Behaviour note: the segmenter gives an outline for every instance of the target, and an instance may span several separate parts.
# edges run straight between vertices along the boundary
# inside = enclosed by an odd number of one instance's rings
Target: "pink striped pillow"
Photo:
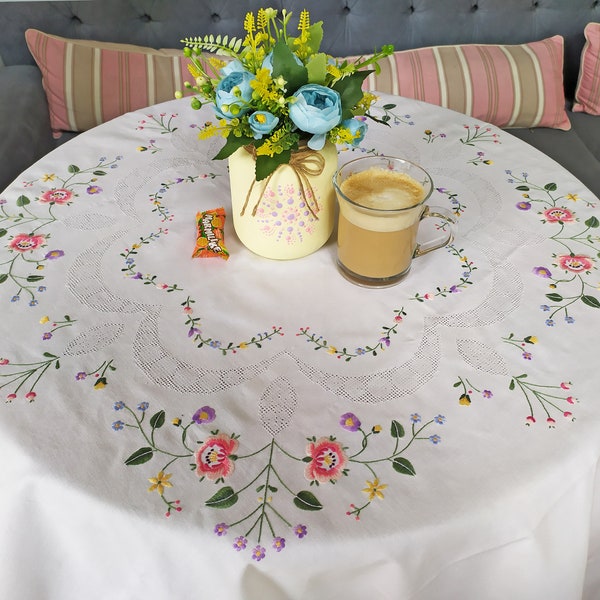
[[[35,29],[28,29],[25,33],[27,45],[42,73],[43,83],[49,105],[51,126],[57,135],[62,131],[84,131],[122,114],[173,98],[175,91],[183,89],[183,82],[191,78],[181,51],[175,50],[157,50],[132,45],[70,39],[49,35]]]
[[[600,115],[600,23],[589,23],[584,30],[586,41],[582,53],[578,83],[575,94],[575,102],[573,107],[573,111],[578,112],[584,112],[594,115]]]
[[[396,52],[381,63],[382,70],[379,75],[371,74],[365,83],[365,88],[421,100],[455,110],[501,127],[515,128],[547,127],[568,130],[571,125],[565,110],[563,82],[563,38],[558,35],[541,41],[520,45],[464,45],[431,47]]]

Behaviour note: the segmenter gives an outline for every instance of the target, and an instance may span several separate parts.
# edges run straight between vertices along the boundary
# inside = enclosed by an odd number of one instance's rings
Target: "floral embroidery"
[[[492,127],[483,127],[480,125],[475,125],[472,127],[468,125],[464,125],[464,127],[467,131],[465,138],[460,138],[460,142],[465,145],[471,146],[475,146],[475,143],[490,142],[496,144],[500,144],[499,135],[498,133],[492,133]]]
[[[346,362],[356,357],[368,355],[377,356],[378,352],[390,347],[391,343],[391,336],[396,334],[399,326],[403,323],[404,318],[407,313],[402,308],[394,310],[394,325],[390,326],[382,326],[382,335],[376,344],[356,347],[354,351],[349,351],[346,346],[340,349],[335,345],[331,345],[323,336],[309,332],[310,327],[302,327],[296,335],[305,337],[307,342],[313,344],[315,350],[327,349],[327,353],[339,359],[344,358]]]
[[[510,333],[508,337],[501,339],[505,342],[517,348],[522,351],[522,355],[523,359],[528,360],[532,360],[532,354],[529,350],[525,350],[527,344],[531,345],[535,345],[538,340],[536,336],[528,335],[521,339],[516,338],[513,333]]]
[[[550,313],[544,322],[550,327],[556,324],[554,317],[563,312],[565,323],[572,324],[575,320],[570,311],[581,303],[592,308],[600,308],[600,300],[588,291],[598,288],[586,279],[596,269],[595,258],[600,252],[600,236],[594,234],[600,226],[600,220],[593,215],[584,222],[585,228],[578,227],[579,231],[573,231],[579,220],[575,211],[559,204],[564,201],[584,203],[587,208],[594,207],[593,203],[585,201],[573,194],[559,194],[557,185],[552,182],[540,186],[530,181],[527,173],[518,176],[507,170],[509,183],[516,184],[515,189],[521,192],[524,199],[516,205],[519,210],[528,211],[536,204],[542,206],[540,213],[542,223],[559,228],[558,232],[548,238],[560,246],[562,250],[552,254],[552,266],[564,272],[566,277],[561,274],[554,276],[552,270],[545,265],[534,266],[532,272],[540,278],[549,280],[550,290],[565,289],[560,293],[554,290],[545,295],[551,304],[540,304],[540,310]]]
[[[143,465],[157,456],[164,456],[166,461],[156,476],[151,477],[149,491],[156,491],[167,508],[166,516],[182,509],[180,501],[168,498],[167,494],[174,484],[167,469],[176,461],[193,459],[196,473],[202,483],[223,484],[204,503],[205,508],[226,510],[245,501],[249,508],[236,508],[234,521],[220,520],[214,525],[214,534],[225,539],[232,531],[244,528],[243,533],[235,536],[232,546],[238,553],[248,548],[251,537],[255,539],[250,558],[261,561],[267,554],[264,536],[271,535],[270,547],[277,553],[287,548],[287,538],[279,530],[283,528],[300,539],[306,537],[309,528],[303,523],[293,525],[286,514],[292,508],[309,513],[325,509],[313,491],[296,488],[292,482],[284,480],[280,467],[282,460],[297,466],[298,480],[303,474],[315,491],[321,485],[329,485],[351,476],[351,469],[365,469],[369,474],[365,483],[357,489],[366,496],[366,502],[359,506],[352,504],[350,513],[357,518],[374,501],[384,501],[388,484],[379,477],[377,468],[388,463],[397,474],[414,476],[416,472],[412,463],[403,455],[416,441],[421,440],[437,445],[441,442],[440,434],[424,435],[424,430],[434,424],[444,425],[446,418],[439,414],[423,424],[420,415],[411,415],[411,433],[409,437],[399,421],[393,420],[390,425],[391,448],[379,455],[370,450],[365,454],[376,436],[383,443],[381,425],[375,424],[368,430],[364,429],[358,416],[350,412],[340,415],[339,424],[343,430],[358,438],[355,451],[333,436],[310,437],[304,454],[297,455],[274,438],[261,448],[244,450],[239,436],[214,430],[203,440],[196,440],[205,425],[216,421],[217,415],[213,407],[205,406],[195,411],[189,422],[184,425],[179,417],[170,421],[180,432],[181,450],[163,447],[159,442],[159,431],[166,422],[165,410],[160,410],[146,420],[149,406],[146,401],[141,416],[120,399],[112,407],[124,416],[112,423],[113,430],[121,432],[127,428],[138,430],[146,444],[124,460],[126,465]],[[253,459],[242,469],[234,469],[238,462]],[[264,461],[261,468],[259,461],[261,456]]]
[[[457,249],[452,245],[448,245],[446,250],[458,258],[461,264],[463,270],[461,276],[457,282],[449,286],[439,286],[433,291],[422,294],[418,292],[410,299],[422,302],[439,297],[445,298],[450,294],[455,294],[473,284],[471,280],[472,275],[477,269],[473,261],[469,261],[467,257],[463,254],[464,249]]]
[[[458,380],[452,385],[456,388],[461,388],[461,393],[458,401],[460,405],[466,406],[470,406],[472,401],[471,398],[473,391],[475,391],[481,394],[483,398],[492,398],[493,394],[492,391],[487,389],[481,390],[477,388],[467,379],[463,379],[462,377],[458,377]]]
[[[25,195],[18,196],[15,202],[16,211],[10,212],[4,199],[0,200],[0,238],[6,236],[11,229],[20,228],[20,232],[10,237],[6,246],[13,255],[0,264],[0,284],[10,281],[18,290],[9,297],[12,303],[19,301],[23,292],[29,296],[29,306],[38,306],[38,293],[45,291],[46,287],[39,284],[46,277],[40,273],[44,270],[46,261],[53,261],[64,256],[63,249],[51,249],[40,257],[36,252],[46,247],[51,237],[49,233],[39,231],[50,226],[57,220],[54,211],[57,207],[68,207],[78,195],[74,190],[79,186],[84,186],[88,195],[96,195],[102,193],[102,188],[96,184],[97,179],[107,174],[106,168],[116,168],[122,157],[118,156],[110,162],[103,156],[93,167],[83,168],[73,164],[67,167],[68,174],[62,177],[54,173],[42,175],[39,180],[45,183],[58,183],[54,187],[41,191],[37,197],[37,210],[46,210],[46,214],[37,214],[30,198]],[[26,187],[32,188],[36,181],[27,182]],[[25,226],[31,227],[30,231],[22,230]]]
[[[197,467],[196,472],[201,477],[206,477],[211,480],[222,481],[234,472],[234,463],[230,457],[238,449],[238,441],[232,437],[223,434],[219,434],[208,439],[195,453],[195,458]]]
[[[307,445],[306,452],[311,459],[305,468],[305,477],[309,480],[321,483],[325,483],[329,481],[333,482],[339,479],[342,474],[347,463],[347,457],[342,447],[339,443],[328,438],[321,438],[313,442],[311,442]]]

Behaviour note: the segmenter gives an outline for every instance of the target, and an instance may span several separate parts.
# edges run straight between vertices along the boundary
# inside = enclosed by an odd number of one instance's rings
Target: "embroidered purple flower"
[[[549,278],[553,275],[552,274],[548,268],[539,266],[541,267],[536,267],[533,269],[533,273],[538,276],[544,278]]]
[[[87,376],[88,375],[84,372],[79,372],[75,375],[75,379],[78,381],[84,380]]]
[[[488,390],[483,390],[482,394],[484,398],[491,398],[493,395],[492,391]]]
[[[123,429],[125,424],[123,421],[119,420],[114,422],[113,422],[112,426],[113,430],[118,431],[122,430]]]
[[[435,445],[439,444],[441,442],[441,438],[439,435],[435,434],[429,437],[430,441]]]
[[[532,355],[530,352],[526,351],[524,351],[522,355],[523,359],[528,360],[532,360]]]
[[[275,537],[272,545],[274,549],[278,552],[279,552],[285,548],[285,539],[281,537]]]
[[[93,195],[101,193],[103,191],[101,187],[97,185],[89,185],[86,190],[86,191],[89,195]]]
[[[227,534],[228,526],[226,523],[219,523],[215,525],[214,529],[214,533],[215,533],[220,537]]]
[[[386,336],[387,337],[384,337],[380,338],[379,343],[387,347],[389,347],[391,343],[391,342],[390,338]]]
[[[238,552],[245,549],[247,546],[247,540],[244,536],[240,536],[234,539],[233,548]]]
[[[209,423],[215,420],[216,416],[215,410],[209,406],[204,406],[197,410],[194,414],[192,419],[196,424]]]
[[[349,412],[341,415],[340,420],[340,425],[345,429],[349,431],[354,432],[358,430],[361,425],[361,421],[353,413]]]
[[[137,409],[143,412],[145,412],[149,407],[149,403],[145,401],[138,404]]]
[[[50,332],[45,332],[42,337],[43,340],[48,340],[52,338],[52,333]]]
[[[252,551],[252,559],[257,561],[258,562],[262,560],[265,556],[265,548],[259,545],[257,545]]]
[[[300,539],[301,539],[307,535],[307,528],[304,524],[299,524],[294,527],[294,532],[296,536]]]
[[[516,204],[516,208],[520,210],[525,211],[530,210],[532,206],[530,202],[526,201],[521,201]]]
[[[50,260],[54,260],[63,257],[65,253],[61,250],[57,249],[56,250],[52,250],[46,253],[45,258],[46,259]]]

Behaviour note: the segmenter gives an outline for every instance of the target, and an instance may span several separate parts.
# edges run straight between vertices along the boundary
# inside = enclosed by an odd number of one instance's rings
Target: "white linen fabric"
[[[443,598],[487,599],[596,598],[600,537],[598,467],[600,448],[598,395],[600,200],[553,161],[501,130],[458,113],[403,98],[381,95],[378,111],[391,125],[371,124],[361,149],[340,148],[339,162],[374,153],[405,157],[426,167],[437,187],[429,203],[454,211],[459,231],[452,245],[414,260],[410,275],[394,288],[371,290],[351,285],[335,269],[335,239],[307,258],[279,262],[257,257],[239,243],[231,222],[227,163],[212,160],[220,140],[197,141],[197,125],[211,119],[209,107],[194,112],[183,99],[122,116],[83,134],[42,159],[0,195],[0,389],[6,401],[0,408],[0,454],[5,458],[0,506],[0,597],[57,600],[164,598],[283,599],[386,598],[420,600]],[[225,242],[231,258],[193,258],[196,213],[221,206],[226,209]]]

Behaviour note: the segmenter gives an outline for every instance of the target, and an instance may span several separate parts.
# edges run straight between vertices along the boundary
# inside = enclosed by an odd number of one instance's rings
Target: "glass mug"
[[[333,179],[339,205],[339,213],[337,251],[337,264],[342,274],[353,283],[368,287],[384,287],[395,285],[409,272],[413,258],[445,246],[453,240],[455,220],[451,212],[441,207],[430,207],[425,205],[433,190],[433,184],[430,176],[421,166],[403,159],[385,156],[368,156],[352,160],[337,170]],[[429,216],[445,221],[440,229],[443,235],[422,243],[417,243],[417,235],[420,222]]]

